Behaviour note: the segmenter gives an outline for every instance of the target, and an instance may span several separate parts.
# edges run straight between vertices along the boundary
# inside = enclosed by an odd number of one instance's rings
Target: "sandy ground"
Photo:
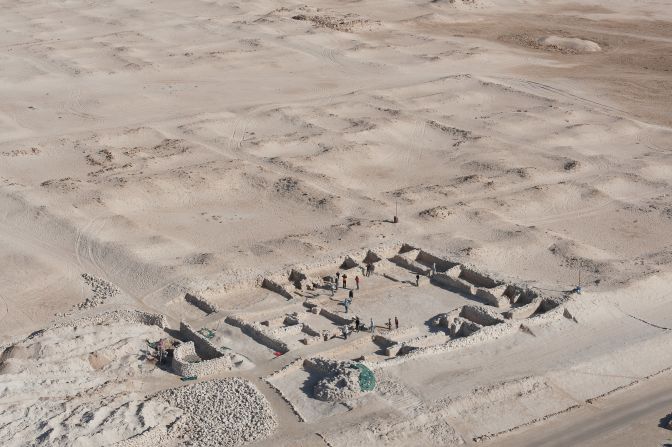
[[[58,315],[94,308],[136,308],[218,329],[217,341],[251,358],[257,367],[244,375],[269,399],[281,425],[267,445],[312,445],[403,444],[415,435],[443,446],[513,429],[501,437],[518,445],[536,445],[540,438],[516,427],[576,404],[583,412],[586,400],[670,367],[669,343],[672,255],[672,1],[473,0],[332,2],[142,1],[26,1],[4,4],[0,25],[0,344],[44,327]],[[261,274],[393,240],[405,241],[553,294],[574,287],[580,273],[586,299],[570,305],[578,323],[566,321],[478,346],[385,369],[380,393],[337,417],[319,409],[303,424],[260,378],[295,358],[325,351],[338,358],[379,353],[370,339],[351,345],[335,339],[322,346],[300,348],[282,360],[222,321],[227,314],[264,311],[276,316],[302,308],[271,292],[237,286],[254,283]],[[358,311],[381,322],[399,313],[403,321],[426,332],[425,319],[454,308],[460,297],[429,289],[423,302],[409,310],[405,300],[417,299],[414,288],[379,282]],[[650,435],[652,445],[663,442],[657,426],[664,405],[636,414],[628,440]],[[27,411],[40,396],[27,369],[14,378],[0,373],[0,384],[29,395],[12,415]],[[181,299],[187,290],[216,302],[223,312],[210,317]],[[113,442],[143,428],[139,421],[111,434],[101,431],[96,443]],[[618,434],[600,434],[597,421],[590,440],[573,440],[597,445]],[[556,423],[557,431],[583,422],[578,418]],[[540,426],[565,418],[570,412],[533,423]],[[124,335],[100,328],[109,343]],[[618,404],[605,404],[603,413],[618,414]],[[76,336],[64,332],[62,343],[70,347]],[[71,440],[90,433],[72,427]],[[41,434],[27,430],[26,443]],[[78,365],[90,352],[70,360]],[[34,367],[49,372],[48,361]],[[64,390],[70,398],[82,390]],[[129,352],[140,346],[128,341]]]

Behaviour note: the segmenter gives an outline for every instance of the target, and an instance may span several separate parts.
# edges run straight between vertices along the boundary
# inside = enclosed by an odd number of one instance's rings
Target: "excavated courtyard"
[[[65,394],[42,411],[51,429],[26,424],[15,418],[26,404],[16,397],[21,388],[5,387],[1,394],[8,399],[1,436],[33,437],[57,444],[85,437],[108,410],[81,400],[80,393],[102,392],[130,424],[108,424],[101,436],[113,437],[126,447],[187,442],[202,446],[219,444],[291,445],[297,438],[308,445],[326,442],[334,446],[360,444],[370,439],[395,445],[413,441],[435,446],[494,440],[545,419],[577,409],[640,383],[635,377],[665,377],[670,369],[662,355],[670,333],[660,334],[661,327],[614,311],[629,302],[629,291],[611,297],[567,291],[552,293],[518,284],[403,243],[390,243],[262,275],[252,282],[244,281],[224,293],[199,294],[187,293],[173,299],[168,307],[182,317],[180,322],[149,312],[88,310],[89,317],[65,316],[58,324],[4,347],[0,367],[3,377],[21,383],[31,366],[43,370],[42,383],[49,377],[50,357],[35,357],[36,352],[56,354],[69,343],[79,343],[77,351],[55,363],[71,369],[78,356],[89,363],[78,367],[83,380],[68,385]],[[59,407],[74,404],[92,426],[60,432]],[[126,373],[134,383],[134,394],[123,396],[113,374],[124,364],[137,365]],[[622,358],[608,353],[613,325],[630,341]],[[348,275],[347,289],[340,287],[332,294],[335,272]],[[167,362],[158,363],[159,344],[169,346]],[[647,358],[651,352],[660,352],[658,359],[631,364],[631,358]],[[211,431],[226,422],[226,441]],[[352,289],[354,298],[346,313],[344,302]],[[117,328],[129,336],[116,342]],[[354,321],[358,316],[363,327],[356,332]],[[366,277],[367,266],[373,266],[373,273]],[[138,344],[138,333],[148,339]],[[232,412],[232,401],[241,407]],[[353,278],[360,276],[359,290]]]

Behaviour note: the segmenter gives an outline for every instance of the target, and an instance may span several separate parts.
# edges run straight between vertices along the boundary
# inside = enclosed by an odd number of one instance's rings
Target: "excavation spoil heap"
[[[179,421],[180,426],[176,429],[179,437],[188,445],[204,447],[237,446],[267,437],[275,430],[277,423],[271,408],[264,396],[248,381],[238,378],[230,378],[197,383],[161,392],[157,396],[183,411],[183,418]]]
[[[313,390],[315,398],[325,401],[336,402],[346,401],[356,399],[366,392],[371,391],[375,388],[376,382],[375,377],[372,371],[362,364],[349,361],[344,362],[321,358],[317,358],[309,359],[304,362],[304,367],[323,376],[315,385]]]

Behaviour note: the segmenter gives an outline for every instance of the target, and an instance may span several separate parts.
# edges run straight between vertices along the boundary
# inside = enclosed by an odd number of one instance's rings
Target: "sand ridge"
[[[671,51],[672,5],[669,1],[603,2],[447,0],[416,2],[292,3],[220,1],[27,1],[4,7],[0,57],[0,341],[5,346],[58,322],[130,308],[163,315],[176,331],[183,319],[192,326],[216,328],[215,342],[249,358],[253,370],[234,372],[257,387],[278,415],[278,431],[257,445],[401,444],[414,438],[446,444],[508,436],[510,428],[546,423],[543,418],[623,385],[628,377],[644,378],[668,367],[663,350],[670,324],[665,281],[672,265]],[[586,297],[567,306],[555,325],[524,322],[492,344],[465,347],[469,359],[448,351],[385,369],[379,394],[364,396],[363,406],[321,406],[301,390],[306,371],[293,367],[270,384],[261,379],[299,358],[325,352],[341,361],[368,354],[384,357],[385,348],[365,337],[308,344],[312,328],[335,331],[334,324],[301,305],[315,293],[328,300],[324,277],[334,274],[348,256],[362,263],[369,249],[391,263],[387,278],[377,276],[359,310],[385,323],[419,294],[426,300],[407,312],[411,326],[399,342],[439,340],[431,319],[463,306],[459,297],[428,284],[412,289],[416,257],[399,267],[383,247],[403,243],[547,295],[561,295],[581,283]],[[146,366],[140,342],[124,335],[158,336],[153,329],[105,324],[95,329],[58,329],[60,337],[18,346],[0,379],[8,399],[19,389],[31,403],[42,397],[41,381],[58,366],[103,388],[54,381],[51,391],[93,395],[95,409],[55,401],[38,414],[64,442],[112,443],[146,428],[134,412],[152,391],[175,385],[174,374]],[[274,322],[298,311],[308,314],[298,328],[286,328],[287,357],[273,360],[271,350],[225,320],[243,315],[246,323]],[[37,438],[44,433],[12,417],[22,411],[12,399],[4,439]],[[119,423],[109,432],[72,422],[89,411]],[[54,349],[74,352],[60,363],[51,357]],[[481,405],[483,389],[493,397],[493,408]],[[131,400],[116,393],[129,384],[135,394]],[[22,348],[45,351],[45,358],[21,353]],[[341,319],[341,306],[320,306]],[[535,351],[535,342],[546,343],[548,354]],[[92,349],[79,353],[77,339]],[[133,388],[140,380],[152,390]],[[300,422],[291,405],[307,418]]]

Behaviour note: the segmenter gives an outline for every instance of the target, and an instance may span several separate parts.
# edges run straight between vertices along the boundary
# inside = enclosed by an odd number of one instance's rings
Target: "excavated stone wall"
[[[189,293],[185,293],[185,300],[189,303],[195,306],[205,312],[209,314],[211,313],[215,313],[219,311],[218,307],[210,302],[204,298]]]
[[[278,339],[268,332],[267,328],[257,323],[248,323],[238,316],[228,316],[225,320],[225,322],[233,326],[238,327],[247,335],[254,339],[256,341],[264,345],[277,352],[285,353],[289,351],[288,345],[283,341]]]
[[[486,288],[492,288],[496,287],[502,283],[496,281],[489,277],[473,269],[462,266],[462,270],[460,276],[460,278],[472,284],[477,287]]]
[[[390,261],[401,267],[405,268],[413,272],[423,275],[430,275],[431,269],[413,260],[412,256],[408,256],[404,254],[398,254],[391,258]]]
[[[503,323],[504,321],[497,313],[483,306],[466,305],[461,308],[460,316],[483,326],[489,326]]]
[[[475,295],[476,289],[473,285],[459,278],[456,278],[446,274],[442,273],[437,273],[430,278],[432,282],[442,286],[458,290],[460,292],[465,293],[469,295]]]
[[[530,318],[541,306],[542,302],[542,298],[535,298],[531,303],[515,308],[503,313],[503,316],[508,319],[518,320]]]
[[[227,354],[226,351],[221,350],[213,345],[209,339],[195,330],[186,322],[182,321],[180,324],[180,333],[183,338],[194,343],[196,350],[200,357],[206,360],[213,359],[220,357],[223,355]]]
[[[232,358],[229,354],[223,355],[221,357],[208,360],[197,361],[198,356],[193,342],[189,341],[181,344],[174,351],[171,367],[176,374],[183,377],[196,376],[200,377],[213,375],[231,370],[234,366]]]
[[[181,376],[204,376],[211,375],[231,370],[234,366],[233,358],[231,353],[225,350],[215,347],[208,339],[198,332],[185,322],[180,322],[180,333],[182,337],[188,341],[175,348],[171,365],[174,372]]]
[[[288,288],[280,283],[272,279],[266,277],[262,281],[262,287],[272,291],[279,294],[284,297],[288,299],[293,299],[294,297]]]
[[[436,264],[436,272],[445,272],[454,267],[458,266],[460,264],[446,260],[424,250],[420,250],[416,258],[416,261],[427,266],[431,268]]]
[[[345,318],[340,315],[325,308],[321,308],[319,314],[339,325],[351,324],[355,317],[354,313],[351,318]]]

